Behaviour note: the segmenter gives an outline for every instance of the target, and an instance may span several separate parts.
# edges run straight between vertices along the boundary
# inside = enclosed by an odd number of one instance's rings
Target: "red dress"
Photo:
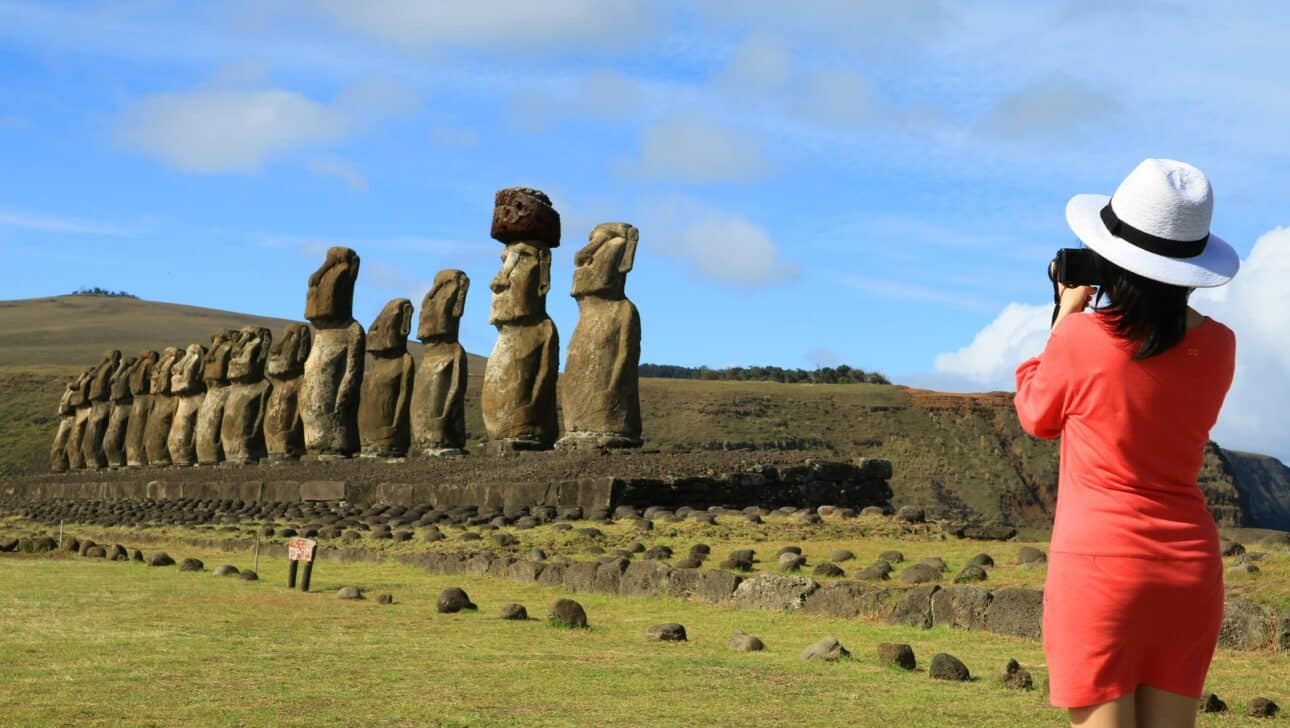
[[[1229,328],[1208,318],[1168,351],[1141,361],[1132,359],[1137,346],[1115,336],[1097,312],[1067,316],[1053,331],[1042,354],[1017,367],[1015,405],[1023,429],[1042,439],[1061,437],[1059,489],[1044,595],[1042,637],[1049,669],[1051,705],[1077,708],[1114,700],[1143,684],[1198,699],[1216,645],[1223,614],[1223,575],[1217,528],[1197,483],[1206,445],[1234,373],[1235,337]]]

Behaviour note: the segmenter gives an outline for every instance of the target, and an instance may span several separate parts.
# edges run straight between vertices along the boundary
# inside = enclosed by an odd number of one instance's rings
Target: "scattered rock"
[[[806,559],[801,555],[789,552],[781,554],[778,558],[778,564],[781,571],[787,572],[800,570],[806,563]]]
[[[983,567],[976,565],[967,565],[954,578],[954,583],[965,583],[986,580],[988,575]]]
[[[551,607],[548,614],[548,623],[559,626],[577,629],[588,629],[588,624],[586,612],[578,602],[568,599],[559,599]]]
[[[447,614],[456,613],[465,610],[477,610],[476,605],[471,602],[465,591],[457,587],[451,587],[443,590],[437,599],[436,608],[439,613]]]
[[[855,554],[851,551],[843,549],[832,551],[829,557],[830,561],[837,562],[843,562],[855,559]]]
[[[814,659],[829,662],[850,658],[851,654],[835,637],[829,636],[806,648],[801,654],[802,660],[810,660]]]
[[[94,545],[84,550],[84,556],[92,558],[107,558],[107,551],[103,546]]]
[[[1043,599],[1043,591],[1016,587],[1007,587],[994,590],[985,614],[985,628],[991,632],[1031,638],[1037,640],[1041,638]]]
[[[992,567],[995,566],[995,562],[989,554],[985,553],[978,553],[970,558],[966,563],[967,566]]]
[[[807,597],[819,588],[819,584],[813,580],[799,576],[763,575],[741,582],[734,591],[732,598],[732,605],[739,609],[755,609],[775,611],[794,610],[800,608]]]
[[[1271,610],[1261,605],[1247,600],[1230,598],[1224,600],[1224,613],[1218,641],[1219,646],[1235,649],[1257,649],[1263,647],[1273,640],[1274,627]]]
[[[361,589],[355,586],[344,586],[339,589],[336,594],[336,598],[343,600],[359,600],[364,598]]]
[[[683,625],[676,623],[665,623],[651,626],[647,631],[646,636],[648,641],[660,641],[683,642],[687,641],[686,631]]]
[[[1252,577],[1259,575],[1261,571],[1259,567],[1252,563],[1243,563],[1227,568],[1225,574],[1226,576],[1239,578]]]
[[[860,510],[860,516],[885,516],[886,512],[881,506],[866,506]]]
[[[813,569],[813,575],[817,577],[841,577],[845,576],[844,570],[833,563],[827,562],[822,562]]]
[[[1221,539],[1220,544],[1222,555],[1226,557],[1236,556],[1245,553],[1245,548],[1241,543],[1225,539]]]
[[[942,558],[934,556],[932,557],[927,557],[921,560],[918,563],[927,565],[942,573],[948,571],[948,566]]]
[[[916,666],[915,655],[910,645],[897,643],[880,643],[877,647],[877,652],[879,663],[884,666],[893,665],[906,670],[914,670]]]
[[[745,633],[741,631],[736,631],[733,635],[728,644],[730,648],[736,651],[745,652],[760,651],[765,649],[764,642],[759,638],[753,635]]]
[[[149,566],[169,566],[175,564],[174,559],[164,552],[158,552],[149,557],[147,562]]]
[[[893,570],[890,563],[881,560],[853,574],[855,577],[864,580],[885,580],[889,579],[889,575]]]
[[[183,559],[179,566],[179,571],[184,572],[201,572],[204,568],[204,564],[201,560],[191,557]]]
[[[993,525],[985,525],[983,526],[967,526],[961,529],[956,535],[962,538],[978,540],[990,540],[1005,541],[1017,535],[1017,529],[1009,526]]]
[[[915,586],[903,591],[888,618],[891,623],[917,627],[923,629],[927,629],[933,626],[932,598],[940,591],[940,586],[933,584]]]
[[[1031,690],[1034,686],[1031,674],[1026,670],[1014,659],[1010,659],[1005,666],[1001,679],[1003,686],[1010,689],[1021,690]]]
[[[892,564],[899,563],[904,561],[904,556],[902,552],[897,550],[886,550],[878,555],[878,559]]]
[[[238,578],[245,581],[258,581],[258,575],[255,571],[251,570],[243,570],[238,574]]]
[[[777,557],[787,553],[798,555],[802,555],[802,550],[800,546],[792,545],[781,547],[777,553]]]
[[[1017,564],[1040,563],[1046,563],[1047,559],[1046,555],[1041,549],[1031,546],[1023,546],[1018,550],[1017,557]]]
[[[896,512],[895,516],[896,520],[908,523],[921,523],[925,522],[925,513],[924,509],[913,506],[902,506]]]
[[[1247,715],[1253,717],[1274,717],[1279,711],[1279,706],[1273,701],[1269,699],[1261,697],[1255,697],[1250,702],[1247,711]]]
[[[377,596],[376,601],[377,605],[392,605],[394,601],[393,595],[389,593],[382,593]]]
[[[929,674],[934,679],[957,681],[965,681],[970,679],[970,674],[966,666],[957,658],[947,653],[937,653],[932,659]]]
[[[1228,708],[1227,704],[1222,700],[1214,692],[1205,692],[1202,696],[1198,706],[1198,712],[1207,713],[1219,713],[1226,712]]]
[[[900,581],[907,584],[921,584],[939,580],[941,576],[940,570],[923,562],[919,562],[908,567],[900,574]]]
[[[500,610],[500,618],[504,620],[523,621],[528,619],[528,615],[526,609],[523,605],[516,603],[507,603],[502,606]]]
[[[235,576],[240,574],[239,569],[232,565],[225,564],[219,566],[214,569],[213,574],[217,576]]]

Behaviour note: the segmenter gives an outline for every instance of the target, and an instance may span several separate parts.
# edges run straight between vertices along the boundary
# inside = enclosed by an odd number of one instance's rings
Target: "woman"
[[[1240,261],[1231,246],[1209,232],[1213,198],[1207,178],[1197,167],[1170,160],[1147,159],[1125,179],[1112,197],[1078,194],[1067,205],[1068,225],[1098,258],[1101,285],[1094,302],[1092,287],[1059,285],[1059,310],[1043,353],[1017,368],[1015,405],[1023,428],[1039,438],[1062,438],[1058,500],[1044,597],[1043,640],[1050,676],[1050,703],[1068,708],[1072,726],[1191,726],[1222,621],[1223,583],[1218,531],[1197,482],[1206,444],[1234,374],[1235,338],[1230,329],[1186,306],[1193,288],[1224,285],[1235,275]]]

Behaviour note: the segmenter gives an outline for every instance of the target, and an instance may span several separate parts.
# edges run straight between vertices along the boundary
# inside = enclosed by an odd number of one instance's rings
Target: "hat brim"
[[[1203,252],[1198,256],[1182,259],[1152,253],[1111,234],[1101,219],[1101,210],[1110,200],[1109,195],[1081,194],[1071,198],[1066,207],[1066,218],[1071,229],[1082,242],[1103,257],[1122,268],[1150,279],[1174,285],[1192,288],[1218,287],[1228,283],[1240,269],[1240,259],[1233,247],[1212,232]]]

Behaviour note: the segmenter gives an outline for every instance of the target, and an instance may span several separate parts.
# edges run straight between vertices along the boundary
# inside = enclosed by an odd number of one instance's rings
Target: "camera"
[[[1058,251],[1055,260],[1055,281],[1070,287],[1081,286],[1101,286],[1101,279],[1098,255],[1092,249],[1082,248],[1063,248]]]

